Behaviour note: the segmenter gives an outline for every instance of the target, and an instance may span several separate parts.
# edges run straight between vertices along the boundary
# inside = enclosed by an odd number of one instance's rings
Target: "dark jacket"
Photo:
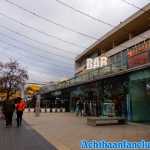
[[[5,115],[5,113],[14,112],[15,108],[15,106],[14,102],[9,100],[10,101],[7,100],[3,102],[3,105],[2,110]]]

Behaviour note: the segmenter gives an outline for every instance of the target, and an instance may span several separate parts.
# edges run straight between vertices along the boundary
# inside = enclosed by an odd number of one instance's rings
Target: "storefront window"
[[[123,66],[127,66],[127,50],[123,50],[125,51],[122,51],[122,64]]]
[[[150,69],[146,69],[144,70],[138,71],[130,74],[130,83],[129,85],[130,97],[132,105],[132,121],[150,121],[150,108],[149,110],[150,102]]]
[[[150,95],[150,81],[147,81],[146,84],[146,93],[149,97]]]
[[[114,79],[104,80],[104,93],[103,97],[104,95],[103,105],[103,109],[104,113],[106,110],[104,109],[109,109],[109,108],[105,108],[104,104],[106,103],[110,103],[108,104],[109,106],[107,107],[110,107],[110,104],[113,108],[112,107],[110,111],[111,111],[114,113],[111,115],[122,116],[126,116],[127,114],[126,96],[128,91],[127,92],[128,84],[128,80],[125,76],[124,78],[120,78]],[[113,111],[114,108],[114,112]]]

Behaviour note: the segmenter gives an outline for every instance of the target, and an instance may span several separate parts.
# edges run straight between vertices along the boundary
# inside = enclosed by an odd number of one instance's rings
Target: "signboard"
[[[150,58],[149,57],[149,52],[148,48],[150,47],[149,45],[149,41],[150,40],[146,41],[137,45],[133,47],[128,50],[128,68],[130,68],[134,67],[148,63]]]
[[[86,68],[87,70],[92,69],[98,68],[101,67],[107,66],[108,62],[108,61],[107,57],[104,57],[103,55],[103,57],[89,58],[86,60]]]
[[[130,68],[145,64],[149,62],[149,57],[148,52],[144,52],[144,53],[139,54],[131,58],[128,58],[128,68]]]

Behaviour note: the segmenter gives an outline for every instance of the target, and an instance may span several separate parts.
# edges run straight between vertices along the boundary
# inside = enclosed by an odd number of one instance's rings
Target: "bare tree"
[[[6,93],[6,99],[9,99],[11,95],[15,94],[17,90],[19,90],[20,85],[21,86],[24,86],[25,82],[28,78],[28,74],[26,70],[20,67],[19,63],[16,61],[14,61],[10,60],[10,62],[4,63],[0,62],[0,92]]]

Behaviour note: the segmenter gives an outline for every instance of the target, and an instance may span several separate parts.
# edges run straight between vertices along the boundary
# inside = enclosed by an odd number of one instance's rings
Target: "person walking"
[[[80,100],[79,105],[79,110],[80,116],[83,116],[83,109],[84,107],[83,102],[84,101]]]
[[[26,104],[25,103],[21,97],[18,97],[18,103],[16,105],[17,121],[17,127],[20,127],[22,123],[22,119],[23,111],[25,110]]]
[[[80,111],[79,108],[80,110],[79,104],[80,106],[80,101],[78,100],[77,99],[75,111],[76,112],[76,116],[78,116]]]
[[[2,110],[5,117],[6,123],[6,128],[13,126],[12,125],[12,119],[15,108],[15,105],[13,101],[11,100],[5,100],[3,103]]]

